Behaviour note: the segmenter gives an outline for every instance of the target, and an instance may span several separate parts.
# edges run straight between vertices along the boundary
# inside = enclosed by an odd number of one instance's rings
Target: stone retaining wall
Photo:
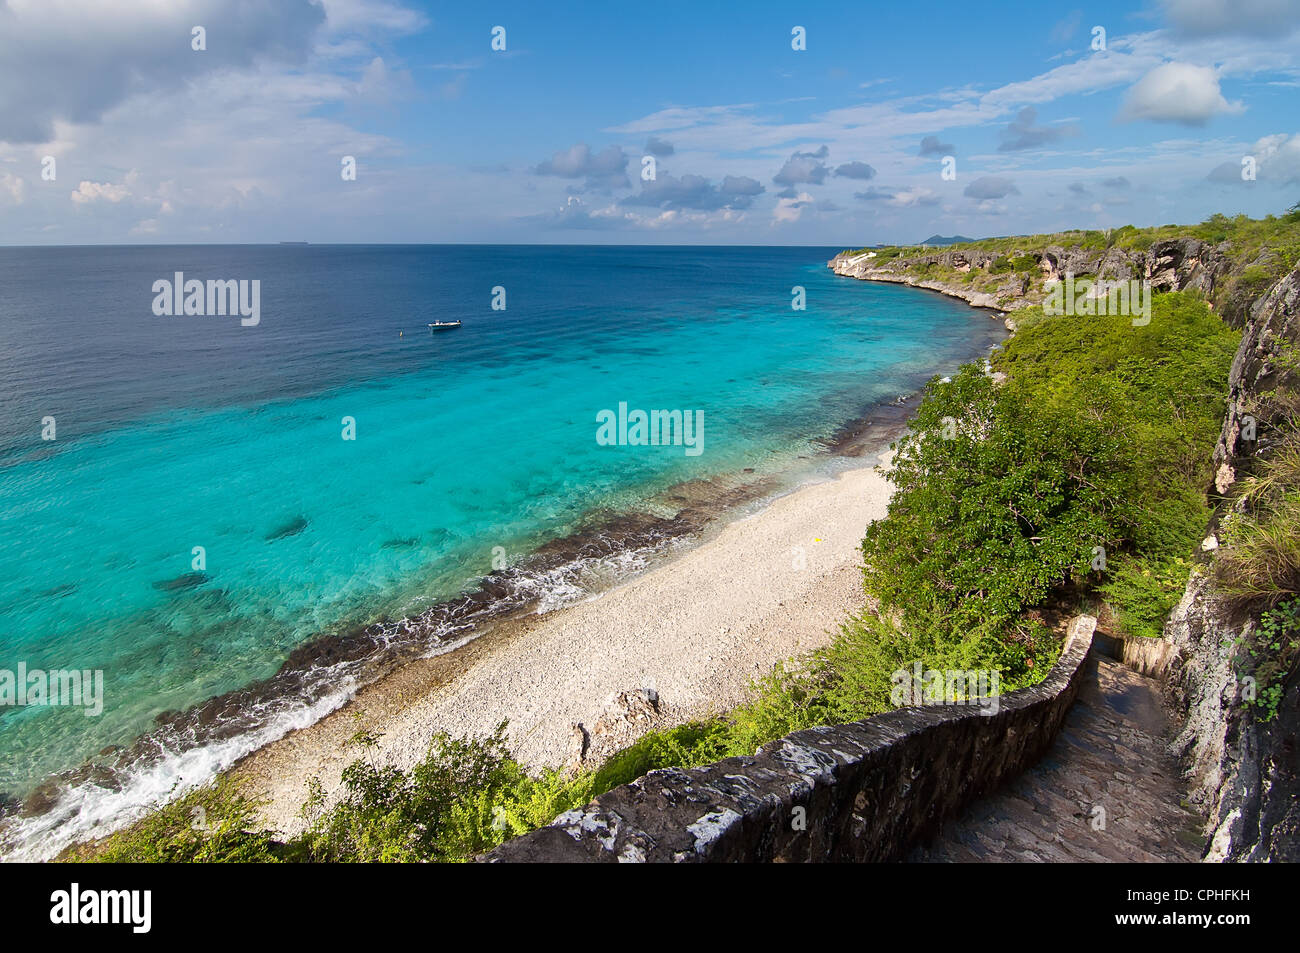
[[[1168,639],[1106,634],[1097,631],[1094,635],[1094,648],[1103,654],[1118,661],[1139,674],[1164,682],[1178,657],[1178,648]]]
[[[886,861],[898,859],[918,840],[936,831],[943,820],[1032,765],[1052,742],[1076,694],[1097,621],[1090,616],[1074,618],[1062,656],[1042,683],[1002,696],[997,714],[987,715],[974,706],[950,705],[906,708],[845,725],[807,729],[765,745],[752,757],[733,758],[700,768],[659,770],[599,797],[584,808],[562,814],[551,825],[515,839],[480,859],[489,862],[731,862]]]

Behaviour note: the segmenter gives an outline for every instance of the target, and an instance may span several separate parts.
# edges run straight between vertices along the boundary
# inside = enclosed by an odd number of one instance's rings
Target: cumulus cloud
[[[954,144],[942,142],[935,135],[924,136],[920,144],[919,155],[925,157],[951,155],[957,153]]]
[[[779,171],[773,178],[773,182],[780,185],[792,187],[800,183],[806,183],[818,185],[822,184],[830,173],[830,169],[823,163],[830,153],[828,147],[824,145],[814,152],[794,152]]]
[[[815,204],[812,195],[806,192],[801,192],[794,196],[786,198],[780,198],[773,212],[773,224],[790,223],[798,221],[802,214],[804,209]]]
[[[525,217],[525,221],[553,228],[582,230],[595,229],[607,229],[623,227],[632,223],[632,218],[613,205],[592,209],[586,206],[580,197],[571,195],[567,199],[566,204],[559,209],[544,213]]]
[[[1000,151],[1017,151],[1036,148],[1058,141],[1077,132],[1074,126],[1042,126],[1037,124],[1037,111],[1031,106],[1026,106],[1020,110],[1016,118],[1001,133]]]
[[[1229,34],[1240,34],[1258,36],[1287,36],[1300,26],[1300,0],[1162,0],[1161,5],[1167,18],[1177,31],[1191,36],[1223,36]]]
[[[1074,182],[1069,185],[1069,190],[1073,193],[1081,196],[1089,194],[1089,191],[1085,185],[1081,182]]]
[[[1251,155],[1255,156],[1258,176],[1265,182],[1276,182],[1291,186],[1300,181],[1300,134],[1292,135],[1283,133],[1276,135],[1267,135],[1251,146]]]
[[[1129,120],[1143,119],[1164,122],[1175,122],[1187,125],[1201,125],[1218,114],[1242,112],[1242,104],[1227,101],[1221,91],[1218,75],[1213,68],[1171,61],[1155,68],[1142,77],[1127,93],[1120,117]]]
[[[1102,185],[1108,188],[1117,189],[1125,189],[1129,188],[1131,184],[1127,178],[1121,175],[1102,180]]]
[[[874,177],[876,170],[868,164],[860,161],[852,161],[840,165],[834,171],[834,176],[862,180],[868,180]]]
[[[1256,142],[1251,149],[1256,158],[1259,176],[1262,180],[1292,185],[1300,181],[1300,134],[1279,134],[1266,137]]]
[[[65,0],[59,3],[16,0],[0,4],[0,140],[14,143],[49,142],[54,136],[54,122],[96,123],[107,111],[134,94],[184,85],[203,75],[269,60],[298,63],[309,53],[315,34],[325,21],[325,9],[313,0],[288,0],[265,4],[231,3],[226,0],[182,0],[164,4],[149,0],[124,0],[110,5],[99,0]],[[207,29],[206,51],[191,49],[191,28],[197,24]]]
[[[735,209],[749,208],[755,197],[765,191],[763,184],[747,176],[725,176],[717,186],[705,177],[692,174],[683,175],[679,178],[661,173],[654,180],[642,183],[641,192],[623,199],[622,204],[626,206],[647,206],[667,210],[685,210],[715,211],[726,208]]]
[[[673,155],[675,150],[673,144],[661,138],[651,136],[647,141],[645,147],[646,153],[659,157],[667,157]]]
[[[1300,183],[1300,134],[1287,134],[1283,133],[1264,137],[1253,144],[1248,154],[1255,160],[1256,181],[1282,185],[1292,185]],[[1242,176],[1243,162],[1239,159],[1225,162],[1211,170],[1207,178],[1212,181],[1228,184],[1240,184],[1248,182]]]
[[[71,198],[74,203],[82,205],[104,202],[116,204],[131,196],[131,192],[126,186],[109,183],[97,183],[83,179],[75,191],[71,193]]]
[[[542,162],[534,169],[538,175],[549,175],[572,179],[585,178],[589,188],[627,187],[629,183],[626,173],[628,157],[619,146],[610,146],[595,154],[586,143],[579,143],[566,150],[555,153],[551,158]]]
[[[1020,194],[1016,186],[1007,178],[996,176],[983,176],[970,183],[964,190],[964,195],[968,197],[983,201],[1000,199],[1009,195]]]
[[[0,177],[0,195],[7,195],[14,204],[22,204],[25,196],[25,183],[23,179],[10,173],[2,173]]]

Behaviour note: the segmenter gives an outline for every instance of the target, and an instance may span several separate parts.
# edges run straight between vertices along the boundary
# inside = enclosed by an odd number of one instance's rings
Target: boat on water
[[[461,320],[454,321],[437,321],[428,324],[429,330],[433,331],[457,328],[461,327]]]

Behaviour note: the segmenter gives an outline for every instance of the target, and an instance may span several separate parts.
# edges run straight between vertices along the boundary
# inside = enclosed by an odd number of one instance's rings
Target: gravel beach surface
[[[501,624],[453,652],[412,663],[361,691],[352,702],[325,718],[250,755],[233,770],[267,799],[266,820],[285,834],[301,828],[298,814],[312,776],[319,777],[327,794],[338,789],[341,770],[358,755],[344,743],[361,726],[380,733],[379,758],[407,768],[425,755],[431,734],[484,735],[507,718],[511,751],[530,768],[570,764],[581,749],[576,723],[589,729],[611,716],[617,694],[652,689],[659,709],[622,733],[621,744],[650,727],[665,727],[736,706],[747,698],[752,680],[781,662],[827,643],[847,614],[865,606],[859,545],[867,525],[885,514],[892,486],[873,466],[887,454],[823,482],[805,485],[726,525],[697,546],[593,598],[562,609]]]

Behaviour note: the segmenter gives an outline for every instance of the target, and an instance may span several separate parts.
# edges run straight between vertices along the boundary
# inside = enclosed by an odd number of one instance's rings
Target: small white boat
[[[461,320],[447,322],[439,321],[427,324],[432,333],[432,331],[456,328],[461,327]]]

